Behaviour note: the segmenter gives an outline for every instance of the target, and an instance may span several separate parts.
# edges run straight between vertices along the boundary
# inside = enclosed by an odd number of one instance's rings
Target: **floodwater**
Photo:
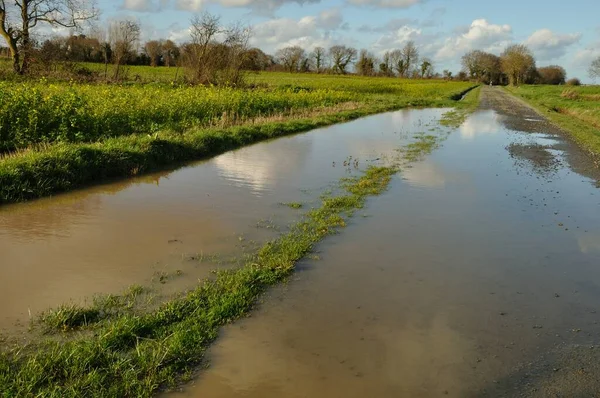
[[[210,368],[200,370],[195,381],[166,396],[191,398],[346,397],[499,397],[530,396],[543,397],[596,396],[600,391],[600,325],[600,193],[594,180],[573,171],[569,164],[574,147],[547,126],[514,130],[518,124],[507,115],[483,107],[447,138],[440,149],[395,177],[388,192],[370,200],[362,218],[357,216],[341,234],[328,239],[319,246],[320,261],[304,260],[290,282],[271,291],[251,316],[226,327],[208,354]]]
[[[370,199],[339,235],[328,238],[317,247],[320,260],[303,260],[291,280],[267,293],[252,316],[225,327],[207,356],[211,367],[199,370],[195,381],[166,396],[191,398],[358,397],[430,397],[595,396],[600,388],[600,245],[600,191],[577,150],[536,114],[531,114],[490,89],[484,87],[481,109],[448,135],[439,150],[399,172],[386,193]],[[189,287],[220,264],[189,259],[202,254],[240,255],[246,242],[260,242],[278,234],[276,229],[256,228],[259,223],[283,228],[305,211],[291,210],[282,202],[318,203],[318,195],[354,170],[353,159],[359,159],[359,168],[393,158],[414,133],[447,134],[436,122],[444,110],[408,110],[369,117],[348,123],[248,147],[168,173],[158,174],[20,205],[0,207],[0,325],[10,329],[10,322],[27,319],[28,313],[97,293],[117,292],[134,283],[151,283],[155,272],[181,269],[183,274],[163,287],[175,291]]]
[[[281,204],[287,202],[303,202],[308,207],[317,200],[320,194],[343,176],[357,172],[353,166],[343,165],[350,155],[362,168],[386,154],[390,155],[415,132],[422,132],[427,124],[434,125],[444,111],[439,110],[408,110],[380,115],[251,146],[170,172],[159,173],[27,203],[0,207],[0,329],[11,330],[16,323],[25,324],[30,315],[72,300],[78,302],[95,294],[120,292],[132,284],[151,285],[168,294],[188,289],[223,263],[210,255],[218,254],[227,259],[233,256],[239,257],[252,246],[276,235],[275,227],[284,228],[302,213]],[[169,282],[162,287],[159,276],[169,276]]]

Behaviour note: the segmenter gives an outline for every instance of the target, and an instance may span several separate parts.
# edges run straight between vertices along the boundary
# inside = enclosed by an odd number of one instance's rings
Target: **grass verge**
[[[455,109],[444,114],[440,122],[442,125],[456,128],[460,127],[471,113],[475,111],[479,104],[479,99],[481,90],[481,86],[477,86],[469,91],[463,96],[462,95]]]
[[[422,99],[393,97],[387,96],[352,109],[328,114],[325,108],[322,114],[279,121],[268,121],[224,128],[196,128],[180,133],[162,131],[151,135],[138,134],[107,139],[96,143],[71,143],[53,144],[41,149],[24,151],[0,160],[0,204],[19,202],[51,195],[107,180],[133,176],[175,165],[182,162],[213,156],[235,148],[265,140],[351,120],[368,115],[413,106],[454,106],[458,104],[450,98],[427,97]]]
[[[567,89],[563,86],[523,86],[519,87],[505,87],[507,91],[528,103],[541,114],[570,135],[578,145],[591,154],[597,164],[600,163],[600,87],[571,87]]]
[[[312,209],[286,233],[261,247],[241,268],[216,272],[213,278],[205,281],[194,290],[181,297],[161,305],[158,309],[143,313],[122,310],[106,311],[100,316],[100,308],[106,308],[106,302],[100,300],[89,307],[71,307],[66,311],[60,309],[47,313],[40,321],[46,325],[48,330],[62,331],[44,340],[0,352],[0,396],[11,397],[148,397],[160,389],[169,387],[187,378],[200,362],[207,347],[217,336],[220,327],[245,315],[252,308],[260,294],[270,287],[286,279],[293,272],[296,262],[306,256],[319,241],[343,227],[355,210],[363,207],[368,197],[382,193],[388,186],[392,177],[399,169],[398,165],[384,167],[371,166],[360,176],[342,179],[340,194],[323,194],[320,206]],[[438,143],[434,135],[421,135],[402,151],[405,162],[417,160],[434,149]],[[136,288],[121,298],[114,298],[114,308],[129,308],[129,302],[142,293]]]

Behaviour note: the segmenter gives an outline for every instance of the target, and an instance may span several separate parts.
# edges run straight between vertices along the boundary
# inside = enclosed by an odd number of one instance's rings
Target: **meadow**
[[[517,87],[506,87],[509,92],[521,98],[533,106],[549,119],[571,135],[577,143],[593,155],[596,159],[600,161],[600,86],[569,86],[529,85]]]
[[[141,82],[129,81],[122,83],[76,83],[49,79],[0,81],[0,203],[17,202],[45,196],[109,179],[127,177],[213,155],[254,142],[349,120],[366,115],[411,106],[455,106],[459,96],[473,84],[466,82],[449,82],[437,80],[406,80],[391,78],[275,73],[249,73],[247,77],[248,86],[244,88],[190,86],[179,82],[145,82],[153,78],[148,71],[165,74],[174,68],[129,67],[129,73],[144,76]]]

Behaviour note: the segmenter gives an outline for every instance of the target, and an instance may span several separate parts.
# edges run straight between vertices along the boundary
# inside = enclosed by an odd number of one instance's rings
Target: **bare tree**
[[[82,22],[95,18],[99,14],[93,4],[85,0],[8,0],[0,0],[0,34],[4,39],[10,51],[13,63],[13,71],[22,75],[27,72],[31,62],[32,44],[32,30],[43,24],[72,28],[78,28]]]
[[[430,78],[433,76],[434,72],[433,64],[432,63],[429,59],[425,58],[422,62],[420,66],[420,70],[421,78],[426,78],[424,77]]]
[[[506,48],[501,57],[501,63],[503,72],[508,76],[509,82],[512,85],[519,85],[525,82],[529,74],[533,70],[535,70],[535,61],[531,52],[525,45],[519,44],[514,44]]]
[[[361,75],[366,76],[371,76],[375,74],[375,59],[374,55],[370,53],[366,50],[362,49],[359,56],[358,60],[356,64],[356,72]]]
[[[342,45],[332,46],[329,50],[329,54],[334,72],[342,74],[347,74],[347,66],[356,59],[357,53],[356,49]]]
[[[163,55],[164,63],[168,68],[174,64],[180,53],[179,48],[174,42],[170,40],[166,40],[163,44]]]
[[[549,65],[551,66],[537,68],[539,83],[543,84],[558,85],[565,84],[566,80],[566,72],[564,68],[560,66],[556,65]]]
[[[200,16],[195,16],[191,22],[191,42],[184,46],[182,53],[185,64],[192,75],[192,79],[198,84],[207,84],[237,86],[243,84],[243,75],[242,70],[248,50],[248,43],[251,33],[250,29],[240,24],[235,24],[228,28],[221,26],[219,17],[205,12]]]
[[[443,78],[446,80],[452,80],[453,76],[453,74],[450,70],[446,69],[445,69],[442,74]]]
[[[383,56],[382,62],[379,65],[379,73],[385,76],[393,76],[394,74],[394,67],[392,64],[392,59],[390,51],[386,51]]]
[[[116,67],[115,70],[114,78],[118,80],[122,64],[125,64],[132,55],[140,36],[140,24],[136,21],[125,19],[127,20],[114,21],[110,23],[109,30],[109,40],[112,51],[112,58]]]
[[[325,58],[325,49],[322,47],[317,46],[319,47],[315,47],[312,53],[312,57],[314,60],[315,71],[320,74],[324,66]]]
[[[417,48],[413,41],[408,41],[405,45],[401,51],[402,55],[403,65],[403,72],[400,76],[407,76],[411,69],[418,64],[419,53]]]
[[[305,51],[301,47],[297,46],[288,46],[277,51],[275,56],[284,68],[290,73],[299,71],[302,65],[302,63],[305,57]]]
[[[150,60],[150,65],[154,67],[158,66],[159,63],[163,54],[163,44],[161,41],[153,40],[145,43],[144,47],[144,51]]]
[[[589,76],[593,79],[598,78],[600,78],[600,55],[599,57],[592,61],[588,71],[589,72]]]
[[[463,70],[468,73],[471,79],[481,82],[499,84],[502,79],[502,70],[500,58],[493,54],[478,50],[467,53],[462,58]]]

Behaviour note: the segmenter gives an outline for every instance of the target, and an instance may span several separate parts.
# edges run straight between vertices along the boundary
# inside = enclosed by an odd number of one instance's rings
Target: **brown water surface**
[[[442,148],[397,176],[386,194],[369,200],[365,218],[357,216],[346,230],[319,246],[321,261],[304,261],[289,283],[270,292],[253,316],[226,327],[209,353],[210,368],[201,370],[195,382],[170,396],[196,398],[349,397],[595,396],[600,390],[598,343],[600,335],[600,197],[595,181],[574,172],[568,162],[570,144],[549,128],[516,130],[504,114],[484,109],[471,116],[462,127],[449,136]]]
[[[439,118],[444,110],[415,110],[388,113],[240,149],[172,172],[160,173],[22,204],[0,207],[0,329],[11,329],[17,321],[25,324],[29,315],[69,301],[80,301],[94,294],[119,292],[133,284],[155,284],[157,274],[182,271],[182,275],[159,288],[167,293],[181,291],[192,286],[219,265],[212,261],[191,260],[217,253],[226,258],[241,255],[245,245],[252,241],[261,242],[277,234],[272,228],[257,228],[257,225],[284,227],[302,213],[280,204],[286,202],[303,202],[309,207],[326,188],[343,176],[356,172],[355,168],[343,166],[349,155],[358,160],[361,168],[385,154],[393,154],[411,132],[419,132]]]

